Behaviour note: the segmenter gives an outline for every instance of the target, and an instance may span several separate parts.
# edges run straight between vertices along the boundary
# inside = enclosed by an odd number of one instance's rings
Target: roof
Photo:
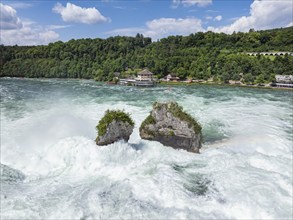
[[[154,74],[147,69],[145,69],[138,73],[138,75],[144,74],[142,75],[152,75]]]

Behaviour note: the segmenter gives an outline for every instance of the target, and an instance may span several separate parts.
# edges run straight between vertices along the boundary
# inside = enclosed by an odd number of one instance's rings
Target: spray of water
[[[122,218],[141,219],[183,219],[194,218],[217,219],[221,218],[256,219],[271,219],[290,218],[292,214],[292,128],[293,107],[292,92],[197,86],[168,88],[159,86],[151,89],[141,89],[132,87],[108,86],[90,81],[76,80],[35,80],[1,79],[1,162],[9,172],[1,172],[1,179],[6,180],[13,176],[18,181],[1,181],[1,219],[112,219]],[[151,110],[151,102],[177,100],[186,111],[199,120],[203,127],[204,145],[200,155],[163,146],[159,143],[139,139],[138,127]],[[136,124],[128,144],[122,141],[103,147],[97,147],[94,141],[96,134],[95,126],[108,108],[113,109],[124,109],[130,113]]]

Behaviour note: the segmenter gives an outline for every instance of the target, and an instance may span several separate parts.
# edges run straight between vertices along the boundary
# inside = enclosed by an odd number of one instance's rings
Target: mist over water
[[[152,88],[141,88],[106,85],[89,80],[27,79],[0,79],[1,105],[1,163],[16,170],[9,172],[1,172],[1,218],[6,219],[136,219],[259,219],[292,219],[292,194],[293,92],[272,90],[213,86],[159,86]],[[138,128],[151,109],[154,101],[176,101],[202,124],[204,140],[200,155],[164,146],[157,142],[142,140],[139,136]],[[135,127],[128,143],[122,141],[103,147],[97,146],[94,141],[97,133],[95,127],[107,109],[123,109],[130,113],[135,122]]]

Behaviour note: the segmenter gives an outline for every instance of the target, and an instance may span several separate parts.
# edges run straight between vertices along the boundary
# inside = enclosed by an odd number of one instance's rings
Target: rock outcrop
[[[153,109],[148,117],[144,120],[139,129],[141,138],[144,139],[158,141],[164,145],[172,147],[178,149],[184,149],[190,152],[200,153],[198,152],[201,147],[201,128],[200,124],[188,114],[183,111],[182,107],[175,102],[163,103],[159,103],[155,102],[153,106]]]
[[[6,165],[2,164],[0,164],[1,181],[0,182],[9,183],[9,184],[18,183],[22,182],[25,178],[25,175],[20,171],[12,168]]]
[[[98,136],[96,139],[96,144],[99,145],[107,145],[115,142],[119,140],[123,140],[128,141],[130,136],[133,131],[134,126],[134,122],[133,121],[128,114],[120,110],[114,111],[107,110],[104,116],[99,122],[99,123],[96,128],[97,128],[98,132]]]

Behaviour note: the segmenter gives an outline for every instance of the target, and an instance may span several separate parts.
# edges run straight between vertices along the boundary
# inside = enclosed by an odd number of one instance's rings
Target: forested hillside
[[[66,78],[93,78],[104,81],[113,79],[114,72],[121,72],[125,75],[135,74],[136,70],[147,67],[160,78],[170,73],[174,73],[181,78],[207,79],[213,77],[215,81],[241,80],[241,78],[247,83],[260,83],[273,81],[275,74],[292,74],[293,66],[293,56],[248,56],[244,52],[287,51],[293,52],[293,27],[263,31],[256,31],[252,30],[248,33],[234,33],[230,35],[222,33],[209,32],[192,34],[188,36],[172,36],[164,38],[157,42],[152,42],[151,39],[139,34],[135,37],[112,37],[105,39],[82,39],[65,42],[60,41],[44,46],[0,46],[1,50],[1,76],[22,77],[43,77]]]

